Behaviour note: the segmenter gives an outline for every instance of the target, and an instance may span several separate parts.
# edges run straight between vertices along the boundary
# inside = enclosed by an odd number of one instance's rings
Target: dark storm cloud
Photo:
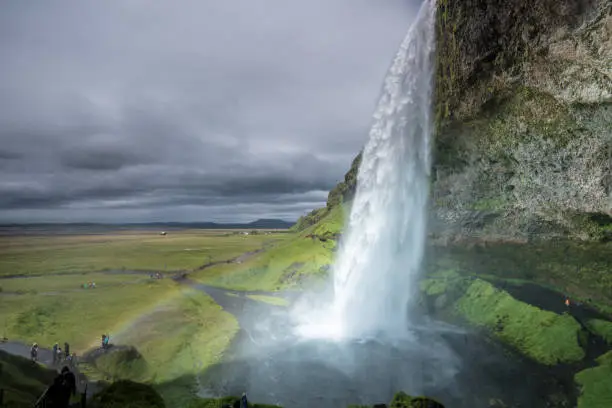
[[[0,160],[14,160],[22,158],[22,154],[16,153],[11,151],[5,150],[0,149]]]
[[[62,221],[75,219],[109,221],[236,219],[278,216],[292,219],[324,202],[328,190],[341,178],[366,138],[372,112],[386,70],[419,5],[409,0],[314,0],[303,2],[281,0],[228,2],[209,0],[185,0],[178,2],[150,2],[142,0],[22,2],[6,1],[0,19],[0,221]]]

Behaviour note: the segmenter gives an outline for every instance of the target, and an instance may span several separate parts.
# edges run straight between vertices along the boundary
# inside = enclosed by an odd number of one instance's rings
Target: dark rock
[[[94,395],[92,407],[96,408],[126,407],[135,408],[165,408],[165,404],[162,398],[151,386],[127,380],[122,380],[113,383],[108,387],[102,390],[101,392]]]

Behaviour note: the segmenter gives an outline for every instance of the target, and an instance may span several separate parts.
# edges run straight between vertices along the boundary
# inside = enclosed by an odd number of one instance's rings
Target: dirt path
[[[30,274],[22,274],[4,275],[0,276],[0,280],[9,279],[17,279],[54,276],[72,276],[94,274],[136,275],[149,275],[157,273],[160,273],[165,276],[185,275],[191,272],[204,270],[214,266],[222,264],[239,263],[245,262],[256,255],[268,249],[269,245],[265,245],[261,248],[253,251],[246,252],[238,256],[228,259],[209,262],[200,266],[191,269],[185,270],[164,271],[160,270],[141,270],[119,269],[105,269],[82,272],[62,272]]]

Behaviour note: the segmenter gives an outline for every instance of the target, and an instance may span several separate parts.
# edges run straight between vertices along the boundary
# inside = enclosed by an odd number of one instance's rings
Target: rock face
[[[435,237],[445,242],[452,240],[506,240],[524,242],[528,240],[567,237],[588,240],[612,240],[612,1],[601,0],[437,0],[437,58],[435,107],[436,119],[430,229]],[[302,218],[295,229],[300,230],[318,222],[336,205],[351,198],[355,190],[361,155],[357,155],[343,182],[331,191],[326,206]]]
[[[612,225],[612,3],[607,0],[534,0],[527,2],[520,0],[438,0],[436,98],[437,129],[432,187],[432,211],[434,231],[443,238],[519,239],[523,240],[561,236],[598,240],[607,238]]]

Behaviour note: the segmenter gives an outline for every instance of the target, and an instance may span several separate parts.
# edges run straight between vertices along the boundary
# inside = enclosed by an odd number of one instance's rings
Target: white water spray
[[[409,303],[418,277],[424,250],[430,170],[430,140],[432,129],[431,113],[433,81],[433,52],[435,44],[435,1],[426,0],[402,44],[387,75],[359,170],[357,188],[348,226],[334,269],[334,300],[331,308],[309,318],[309,323],[299,327],[300,335],[307,337],[344,338],[361,338],[381,334],[392,337],[406,333]]]

